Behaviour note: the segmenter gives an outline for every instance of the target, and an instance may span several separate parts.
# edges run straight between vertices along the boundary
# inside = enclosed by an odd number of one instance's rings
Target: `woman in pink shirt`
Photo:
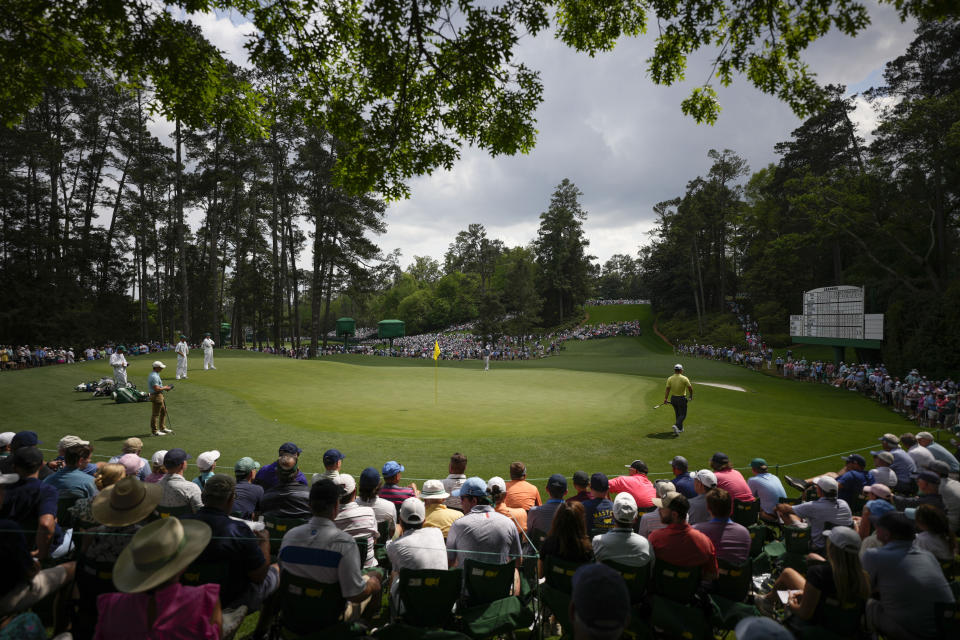
[[[733,500],[743,502],[753,502],[755,499],[747,482],[741,473],[731,467],[729,457],[725,454],[717,451],[711,458],[711,465],[717,480],[717,486],[728,492],[731,496]]]

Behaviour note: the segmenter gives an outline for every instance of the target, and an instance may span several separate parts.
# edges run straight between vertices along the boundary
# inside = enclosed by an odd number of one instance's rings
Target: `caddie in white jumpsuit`
[[[113,368],[114,374],[114,379],[116,388],[125,388],[127,385],[127,374],[126,369],[128,366],[124,353],[125,347],[120,345],[110,357],[110,364]]]
[[[210,335],[209,331],[205,336],[204,340],[200,343],[203,350],[204,366],[204,370],[215,369],[213,356],[213,352],[215,344]]]
[[[189,347],[186,341],[186,336],[181,334],[180,339],[175,348],[177,356],[176,380],[188,378],[188,359]]]

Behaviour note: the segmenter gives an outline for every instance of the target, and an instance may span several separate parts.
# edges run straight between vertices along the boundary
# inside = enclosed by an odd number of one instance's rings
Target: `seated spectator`
[[[141,453],[143,448],[143,443],[141,439],[136,437],[130,437],[124,441],[120,454],[109,459],[107,463],[115,463],[120,462],[120,458],[128,454],[134,454],[141,462],[141,466],[138,468],[140,473],[138,476],[141,481],[145,481],[151,470],[151,462],[141,457]],[[128,472],[127,475],[133,475]]]
[[[869,629],[892,640],[916,639],[921,640],[932,640],[938,637],[934,603],[954,603],[954,596],[937,560],[929,551],[915,547],[913,543],[915,535],[913,525],[903,513],[891,512],[881,517],[877,524],[877,535],[884,546],[867,550],[862,557],[863,567],[869,575],[871,591],[879,597],[868,600],[866,608],[866,621]]]
[[[544,559],[548,557],[555,557],[566,562],[577,563],[584,563],[593,561],[593,548],[586,529],[583,503],[565,503],[558,508],[551,524],[551,528],[541,545],[539,551],[538,571],[540,576],[544,576]]]
[[[265,492],[278,483],[278,467],[282,458],[294,458],[294,466],[297,466],[298,459],[302,451],[297,445],[291,442],[286,442],[279,447],[278,454],[278,460],[272,463],[263,466],[256,475],[254,483],[263,487]],[[307,481],[305,475],[298,470],[293,481],[307,486]]]
[[[420,496],[424,504],[424,517],[421,525],[425,528],[440,528],[443,539],[447,537],[451,524],[463,516],[463,512],[448,507],[445,501],[449,495],[440,480],[427,480],[424,484]]]
[[[781,498],[786,497],[786,492],[780,480],[776,475],[769,473],[766,460],[762,458],[756,458],[751,461],[752,476],[746,481],[752,493],[760,502],[760,508],[759,517],[764,521],[771,523],[778,523],[779,519],[775,512],[776,506]]]
[[[505,503],[506,507],[517,508],[527,511],[534,507],[542,504],[540,493],[536,486],[526,481],[526,468],[524,462],[512,462],[509,469],[511,480],[506,485],[507,489]]]
[[[328,449],[323,456],[323,463],[326,471],[313,474],[312,482],[316,482],[319,478],[324,477],[328,478],[336,482],[337,477],[342,467],[342,461],[345,457],[338,449]]]
[[[166,474],[166,470],[163,466],[163,461],[168,450],[161,450],[154,453],[151,459],[150,465],[151,471],[144,480],[144,482],[151,483],[158,483]]]
[[[398,539],[386,541],[386,552],[392,566],[391,581],[391,593],[394,609],[398,611],[400,606],[398,589],[400,569],[420,570],[425,569],[446,570],[448,566],[447,551],[441,531],[438,527],[427,527],[425,523],[426,517],[424,504],[416,498],[407,498],[401,506],[400,513],[402,533]],[[429,482],[436,482],[440,487],[431,486],[431,490],[438,488],[442,491],[443,487],[441,481],[429,481],[423,485],[425,494]],[[456,510],[446,509],[458,514]],[[445,508],[444,503],[438,505]],[[435,497],[430,500],[440,500]]]
[[[914,488],[912,477],[917,470],[916,464],[912,456],[899,447],[900,438],[893,434],[888,433],[878,438],[884,451],[889,452],[893,458],[890,466],[897,479],[897,484],[894,488],[896,493],[911,493]],[[877,456],[875,452],[871,451],[871,455]]]
[[[507,494],[506,482],[500,476],[496,476],[488,480],[487,489],[496,512],[509,518],[515,523],[522,540],[526,534],[527,522],[527,512],[521,508],[513,508],[506,506],[505,501]]]
[[[956,537],[950,533],[946,516],[943,511],[929,504],[924,504],[914,509],[906,509],[905,514],[909,518],[915,520],[915,525],[918,532],[914,542],[914,546],[930,551],[941,563],[951,562],[957,556],[957,544]]]
[[[19,480],[11,485],[7,485],[5,499],[0,508],[0,518],[13,520],[25,531],[35,531],[28,549],[36,551],[36,556],[40,561],[48,558],[51,551],[59,546],[64,536],[56,522],[58,494],[55,488],[40,481],[38,477],[40,469],[44,467],[42,454],[35,446],[17,447],[10,459],[15,473],[3,475],[18,475]]]
[[[672,482],[677,491],[689,499],[694,498],[697,494],[694,485],[694,479],[689,472],[689,466],[686,458],[678,455],[671,460],[671,468],[674,475]]]
[[[634,532],[633,528],[638,512],[636,504],[631,494],[624,492],[616,496],[613,504],[614,528],[604,534],[595,536],[592,540],[592,548],[595,559],[599,562],[609,560],[625,565],[638,567],[647,566],[653,562],[653,554],[648,538]]]
[[[98,494],[106,488],[115,484],[128,475],[124,466],[116,463],[108,463],[100,467],[94,479]],[[80,523],[88,523],[92,524],[96,522],[92,511],[93,497],[78,499],[68,510],[74,521],[73,527],[77,528]],[[130,475],[135,478],[136,473]]]
[[[662,522],[658,509],[655,508],[651,511],[643,514],[640,519],[637,531],[640,535],[648,538],[651,532],[665,527],[666,525]],[[662,499],[669,493],[676,491],[674,484],[668,481],[660,481],[655,484],[656,492],[656,497]]]
[[[361,559],[365,568],[373,567],[378,564],[374,556],[374,549],[378,536],[376,516],[372,508],[359,505],[356,501],[356,484],[353,475],[338,473],[336,478],[329,478],[342,488],[342,494],[340,500],[340,507],[335,522],[337,528],[347,533],[355,539],[362,538],[367,542],[367,557]]]
[[[216,462],[219,458],[221,454],[216,450],[202,452],[197,458],[197,466],[200,474],[191,481],[202,490],[207,480],[215,474]]]
[[[310,504],[310,490],[305,483],[301,483],[299,478],[303,476],[298,467],[298,456],[285,454],[280,456],[274,469],[275,481],[270,488],[266,489],[260,503],[261,515],[287,519],[303,519],[310,518],[312,512]]]
[[[822,533],[829,525],[853,527],[853,520],[849,505],[843,500],[837,498],[838,485],[836,480],[825,476],[821,476],[815,480],[817,495],[817,500],[794,505],[784,503],[777,506],[777,512],[786,524],[796,524],[801,518],[808,523],[810,527],[812,551],[819,553],[824,549],[826,543]]]
[[[0,473],[6,474],[15,473],[13,458],[12,454],[18,449],[22,447],[36,447],[42,443],[35,432],[31,431],[20,431],[15,434],[9,444],[11,455],[4,458],[0,459]],[[40,481],[44,480],[47,476],[52,475],[53,471],[47,465],[41,465],[37,476]]]
[[[448,560],[451,566],[463,566],[465,561],[472,558],[482,562],[506,564],[511,558],[519,560],[521,555],[520,540],[514,523],[506,517],[495,512],[488,494],[485,480],[478,477],[470,477],[455,493],[460,500],[466,514],[451,525],[447,538]]]
[[[867,499],[862,510],[862,514],[856,528],[862,539],[866,541],[875,527],[878,519],[887,512],[896,510],[893,504],[893,494],[889,487],[883,484],[876,484],[864,487],[863,491]],[[867,546],[881,546],[871,544]]]
[[[16,434],[15,432],[4,432],[0,434],[0,460],[9,457],[12,453],[10,446],[11,441]]]
[[[280,569],[293,575],[314,580],[323,583],[338,583],[343,599],[357,606],[350,608],[362,613],[370,602],[374,603],[373,610],[378,610],[380,601],[380,580],[375,573],[363,573],[357,545],[351,536],[336,527],[335,520],[339,511],[342,487],[327,478],[321,478],[309,488],[309,504],[313,515],[308,523],[294,528],[287,532],[282,541],[279,557]],[[291,476],[290,483],[297,484],[296,476]]]
[[[48,468],[53,472],[60,470],[66,465],[65,458],[66,450],[79,445],[90,446],[90,442],[73,435],[65,435],[58,443],[58,456],[47,463]],[[98,465],[88,460],[84,465],[78,469],[92,477],[97,471]]]
[[[451,456],[448,467],[448,476],[442,482],[445,493],[451,494],[455,490],[460,488],[466,479],[465,473],[467,465],[467,457],[458,452]],[[446,506],[462,511],[459,498],[451,495],[446,499]]]
[[[96,495],[97,491],[94,478],[85,471],[88,465],[93,450],[89,445],[77,444],[65,450],[63,467],[44,480],[44,483],[55,488],[60,499],[92,497]]]
[[[949,477],[949,470],[947,464],[941,461],[937,460],[930,464],[928,470],[940,475],[939,494],[943,502],[943,507],[947,517],[951,532],[955,534],[960,531],[960,481]]]
[[[717,486],[717,480],[715,474],[708,469],[701,469],[696,473],[695,478],[694,485],[697,496],[688,503],[689,507],[688,520],[690,525],[708,521],[711,517],[707,508],[705,494],[711,489]]]
[[[235,499],[233,507],[234,514],[246,519],[252,519],[260,511],[259,506],[264,493],[263,486],[252,483],[260,464],[249,457],[243,457],[234,464],[234,477],[236,482],[235,493]]]
[[[683,495],[675,492],[666,495],[663,499],[655,499],[661,517],[666,527],[651,533],[649,540],[656,558],[677,566],[686,567],[700,567],[702,580],[707,581],[712,580],[717,574],[718,569],[716,551],[712,541],[704,534],[691,527],[687,522],[689,503]]]
[[[900,511],[909,508],[915,508],[923,504],[929,504],[936,507],[941,510],[945,511],[945,506],[942,498],[939,493],[941,480],[940,476],[935,472],[928,470],[922,470],[916,476],[916,483],[918,490],[917,496],[895,496],[894,503]]]
[[[165,453],[163,466],[168,471],[158,483],[163,491],[160,501],[159,506],[174,508],[189,506],[195,514],[202,506],[201,490],[198,485],[185,479],[183,475],[187,465],[187,460],[191,458],[182,448],[174,448]]]
[[[50,594],[56,593],[68,585],[72,585],[75,573],[75,562],[69,562],[41,570],[40,564],[32,555],[23,532],[18,523],[7,519],[0,519],[0,555],[3,559],[3,570],[0,574],[0,620],[11,614],[28,609]],[[0,510],[4,507],[6,488],[20,482],[20,477],[16,474],[0,474]],[[70,602],[65,593],[60,606],[56,607],[58,614],[54,629],[59,632],[67,628],[67,608]]]
[[[644,461],[639,459],[634,461],[629,465],[625,465],[629,470],[629,475],[615,477],[609,481],[609,490],[616,493],[627,492],[633,496],[639,508],[645,508],[653,506],[653,499],[656,495],[656,491],[647,476],[648,468]]]
[[[553,517],[559,507],[563,502],[563,497],[567,491],[567,479],[561,474],[554,474],[547,480],[546,489],[549,499],[542,505],[532,508],[527,514],[527,534],[532,538],[535,530],[544,534],[550,530]]]
[[[584,471],[576,471],[572,477],[572,484],[576,492],[574,496],[567,498],[567,502],[585,502],[591,498],[588,491],[590,479],[589,475]]]
[[[148,522],[159,502],[163,490],[157,483],[142,483],[135,477],[126,477],[101,491],[93,500],[92,509],[93,519],[101,525],[90,530],[91,535],[83,536],[80,547],[84,557],[95,562],[115,562],[134,534]]]
[[[917,470],[922,470],[926,468],[928,464],[935,459],[932,452],[919,444],[917,439],[913,434],[908,432],[901,435],[900,440],[901,445],[913,459]]]
[[[373,509],[378,523],[385,521],[389,522],[387,534],[387,540],[394,537],[396,527],[397,511],[393,503],[379,497],[378,493],[382,487],[380,474],[374,467],[368,467],[362,471],[358,485],[358,494],[357,503]]]
[[[875,468],[868,472],[873,475],[876,483],[883,484],[893,489],[897,486],[898,482],[897,476],[890,465],[894,462],[894,458],[893,454],[887,451],[871,451]]]
[[[207,478],[202,492],[203,506],[196,514],[182,518],[183,523],[193,518],[210,526],[212,536],[207,546],[194,562],[202,564],[224,566],[227,570],[227,577],[221,584],[220,599],[223,609],[232,610],[246,605],[248,612],[258,611],[266,598],[277,589],[279,575],[277,566],[270,564],[270,547],[268,534],[262,530],[254,535],[249,526],[229,517],[234,508],[236,482],[232,477],[222,474],[215,474]]]
[[[752,616],[741,619],[737,624],[734,630],[734,634],[737,640],[794,640],[794,635],[787,628],[770,618],[758,616]]]
[[[944,447],[935,441],[933,435],[928,432],[919,432],[916,437],[919,444],[932,454],[935,459],[947,464],[949,473],[957,474],[960,470],[960,461]],[[928,463],[927,468],[930,468]]]
[[[117,463],[124,467],[126,476],[135,476],[142,480],[146,479],[149,466],[144,464],[144,460],[134,453],[128,453],[117,458]]]
[[[409,497],[417,497],[417,488],[416,484],[412,482],[406,486],[400,486],[401,475],[405,468],[404,466],[395,461],[389,461],[383,465],[382,472],[384,484],[379,493],[380,497],[387,501],[393,503],[396,511],[398,514],[400,506],[405,499]]]
[[[837,527],[824,533],[827,539],[825,552],[827,562],[809,566],[805,577],[792,568],[785,568],[776,581],[772,590],[765,596],[756,596],[757,607],[769,614],[773,612],[774,606],[778,599],[778,590],[801,591],[800,595],[791,595],[786,605],[787,610],[801,620],[829,628],[831,624],[823,605],[828,598],[835,599],[842,605],[862,609],[870,595],[870,584],[859,558],[860,536],[849,527]]]
[[[755,499],[752,492],[742,474],[731,466],[729,458],[725,453],[717,452],[712,456],[710,464],[715,476],[717,486],[725,490],[735,500],[742,502],[753,502]]]
[[[587,564],[577,569],[572,580],[573,588],[570,607],[570,618],[574,628],[572,636],[575,640],[614,640],[621,637],[630,619],[630,597],[625,583],[617,572],[611,568],[601,564]]]
[[[838,484],[838,497],[850,504],[854,503],[859,497],[864,487],[877,483],[873,475],[865,471],[866,463],[865,459],[857,453],[842,458],[845,462],[845,467],[838,472],[828,472],[822,475],[836,479]],[[804,493],[809,486],[813,484],[818,476],[804,480],[802,485],[789,476],[785,476],[790,483]]]
[[[712,517],[711,521],[695,524],[694,528],[703,533],[713,542],[718,560],[722,560],[735,565],[743,565],[748,560],[751,546],[750,532],[743,526],[731,520],[732,502],[728,493],[724,490],[718,487],[709,491],[706,496],[707,507]]]
[[[606,475],[598,472],[591,475],[589,493],[591,498],[584,502],[585,519],[588,535],[592,536],[601,534],[613,528],[613,520],[612,503],[609,499],[609,483]]]
[[[103,594],[98,599],[99,616],[95,638],[100,639],[128,637],[178,639],[218,639],[222,625],[222,612],[219,598],[220,584],[207,584],[194,587],[181,585],[179,580],[185,569],[206,549],[211,537],[211,529],[206,523],[196,520],[181,520],[170,517],[152,522],[139,530],[118,558],[113,570],[113,581],[119,592]]]

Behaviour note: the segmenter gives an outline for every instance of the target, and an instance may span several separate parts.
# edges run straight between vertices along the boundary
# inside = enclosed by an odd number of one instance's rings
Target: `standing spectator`
[[[702,580],[712,580],[717,574],[717,560],[716,551],[712,541],[704,534],[691,527],[686,521],[690,502],[681,494],[674,492],[661,499],[655,499],[661,517],[666,527],[651,533],[649,540],[656,558],[677,566],[686,567],[700,567]]]
[[[446,570],[448,564],[446,546],[440,528],[427,526],[424,504],[416,498],[407,498],[401,506],[400,517],[403,532],[398,539],[386,541],[386,552],[392,566],[391,581],[391,596],[395,610],[399,611],[400,604],[399,595],[399,573],[401,569],[421,570],[425,569]],[[427,493],[427,483],[424,483],[424,493]]]
[[[174,448],[165,453],[163,465],[167,472],[159,482],[163,492],[159,503],[160,507],[170,507],[175,508],[188,506],[196,513],[202,506],[201,490],[198,485],[185,479],[183,475],[187,465],[187,460],[191,458],[182,448]]]
[[[216,462],[220,456],[220,452],[216,450],[202,452],[197,458],[197,467],[201,474],[192,480],[202,490],[205,484],[206,480],[214,475],[216,466]]]
[[[335,524],[340,530],[345,532],[355,539],[362,538],[367,542],[367,553],[366,558],[361,558],[364,568],[376,567],[377,562],[374,555],[374,549],[378,536],[377,520],[372,508],[359,505],[356,501],[356,483],[351,474],[338,474],[334,482],[342,488],[339,511],[335,519]]]
[[[730,494],[733,500],[744,502],[753,502],[755,499],[752,492],[742,474],[731,466],[729,458],[725,453],[717,452],[712,456],[710,464],[716,478],[717,486],[723,489]]]
[[[422,526],[428,528],[439,528],[444,539],[448,536],[450,525],[464,515],[460,510],[450,508],[445,504],[445,500],[449,495],[445,490],[441,481],[432,479],[424,482],[420,497],[424,503],[424,516]]]
[[[707,507],[705,494],[711,489],[717,486],[717,479],[714,473],[708,469],[701,469],[696,474],[694,483],[697,496],[688,502],[688,523],[695,524],[708,521],[710,517]]]
[[[251,519],[260,511],[259,506],[264,493],[263,487],[253,483],[254,476],[261,465],[249,457],[243,457],[234,464],[234,477],[236,481],[235,492],[235,501],[233,507],[233,512],[246,519]]]
[[[382,472],[384,483],[383,487],[379,493],[380,497],[394,504],[396,511],[398,514],[400,506],[405,499],[409,497],[417,497],[417,488],[416,484],[412,482],[406,486],[400,486],[401,475],[406,467],[395,461],[388,461],[383,465]]]
[[[949,473],[957,474],[960,470],[960,461],[943,446],[935,442],[932,434],[928,432],[919,432],[916,437],[919,444],[932,454],[934,458],[947,464]]]
[[[750,532],[743,526],[729,519],[732,512],[732,502],[728,493],[720,488],[714,488],[706,494],[707,507],[712,517],[710,521],[694,525],[695,529],[703,533],[713,542],[718,560],[723,560],[738,566],[744,564],[748,559],[751,546]]]
[[[609,480],[609,490],[616,493],[629,492],[634,498],[638,508],[647,508],[653,506],[653,499],[656,495],[656,491],[647,476],[648,468],[644,461],[638,459],[625,466],[629,471],[627,476],[619,476]]]
[[[572,477],[572,483],[575,490],[577,493],[566,500],[568,503],[573,502],[584,502],[590,499],[589,493],[588,491],[590,479],[588,474],[584,471],[576,471]]]
[[[278,480],[277,468],[282,457],[292,457],[297,461],[302,451],[297,445],[291,442],[286,442],[279,447],[278,454],[278,460],[272,463],[263,466],[258,472],[253,482],[258,485],[263,487],[265,491],[277,484]],[[306,486],[307,482],[305,475],[298,470],[295,481]]]
[[[75,498],[94,497],[98,492],[95,483],[94,478],[84,471],[89,463],[93,448],[86,444],[76,444],[65,451],[65,466],[43,481],[44,483],[57,489],[60,498]]]
[[[600,472],[592,474],[590,481],[590,499],[583,503],[585,514],[585,522],[588,534],[592,536],[603,533],[613,528],[613,520],[612,503],[609,499],[609,484],[606,475]]]
[[[535,530],[544,533],[549,531],[552,520],[560,504],[564,502],[563,497],[567,491],[567,479],[561,474],[553,474],[547,481],[546,488],[549,498],[543,505],[532,508],[527,515],[527,534],[532,537]]]
[[[451,494],[446,500],[446,506],[462,511],[459,498],[452,495],[454,491],[460,488],[466,479],[465,473],[467,465],[467,457],[458,452],[451,456],[448,467],[448,476],[442,482],[445,493]]]
[[[759,517],[766,522],[775,523],[780,522],[774,510],[780,499],[786,497],[786,492],[779,478],[769,472],[766,460],[762,458],[754,458],[751,462],[752,477],[746,481],[754,496],[760,501],[760,510]]]
[[[264,494],[260,502],[260,507],[262,515],[288,519],[309,518],[311,514],[310,490],[305,483],[301,483],[299,479],[303,476],[298,467],[298,458],[292,455],[284,454],[279,457],[275,468],[276,484],[265,490]]]
[[[378,494],[382,486],[380,474],[374,467],[367,467],[361,473],[358,485],[358,504],[369,507],[373,509],[378,523],[385,521],[389,521],[387,535],[387,539],[394,538],[397,516],[397,511],[393,503],[380,498]]]
[[[488,497],[485,480],[478,477],[470,477],[455,493],[460,499],[466,514],[451,525],[447,539],[448,559],[451,566],[463,566],[466,559],[475,558],[483,562],[504,564],[512,558],[519,559],[521,555],[520,541],[516,528],[511,520],[495,512]]]
[[[678,455],[673,458],[670,463],[674,477],[672,481],[676,491],[682,494],[690,500],[697,495],[694,485],[694,479],[688,470],[689,466],[686,458]]]
[[[509,471],[511,479],[506,485],[507,489],[505,504],[509,507],[521,509],[528,512],[532,507],[541,505],[542,503],[539,491],[534,485],[526,481],[526,468],[524,463],[519,461],[511,463]]]
[[[613,507],[615,527],[611,530],[601,535],[595,536],[592,541],[592,547],[595,558],[598,562],[609,560],[625,565],[639,567],[646,566],[652,563],[654,559],[652,550],[647,538],[634,532],[633,527],[637,517],[638,509],[632,495],[628,493],[623,493],[616,496]]]

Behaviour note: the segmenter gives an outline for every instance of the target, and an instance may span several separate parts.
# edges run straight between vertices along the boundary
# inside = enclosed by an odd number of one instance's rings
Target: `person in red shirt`
[[[616,493],[627,492],[633,496],[639,508],[644,509],[653,506],[653,500],[656,496],[656,490],[647,476],[648,468],[644,461],[638,459],[626,466],[629,470],[628,475],[615,477],[609,480],[609,491]]]
[[[535,506],[540,506],[542,503],[541,497],[536,486],[526,481],[526,469],[524,463],[520,462],[513,462],[510,466],[510,473],[511,481],[506,484],[506,491],[505,506],[513,508],[518,508],[528,511]]]
[[[755,498],[746,480],[740,472],[732,468],[730,464],[729,458],[725,453],[717,452],[712,456],[710,464],[717,480],[717,486],[728,492],[733,500],[743,502],[753,502]]]
[[[701,568],[701,578],[706,581],[714,578],[718,572],[716,549],[709,537],[693,528],[686,521],[689,505],[688,499],[678,492],[670,492],[663,499],[657,498],[653,501],[659,508],[661,521],[668,526],[650,533],[649,540],[653,548],[655,558],[676,566]]]

